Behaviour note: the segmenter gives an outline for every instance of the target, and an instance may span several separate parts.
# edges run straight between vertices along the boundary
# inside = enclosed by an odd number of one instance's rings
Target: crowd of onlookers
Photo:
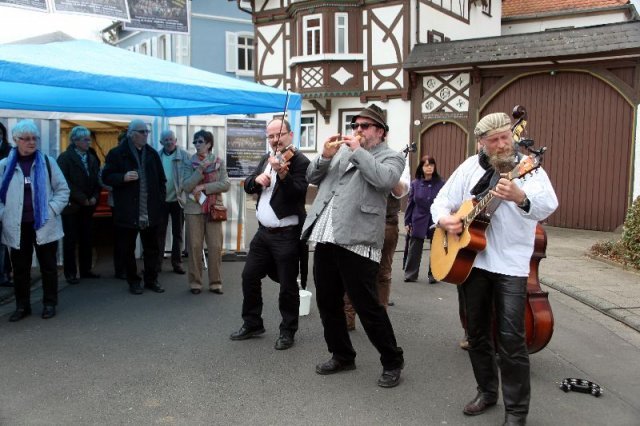
[[[13,323],[31,314],[30,294],[32,257],[35,250],[42,277],[43,295],[42,319],[56,316],[58,282],[57,259],[58,240],[62,239],[64,279],[70,284],[78,284],[81,280],[100,278],[92,269],[92,244],[93,217],[103,188],[108,189],[114,229],[114,277],[127,280],[131,294],[142,294],[146,289],[159,293],[165,292],[157,278],[163,263],[166,234],[170,217],[172,237],[171,263],[174,273],[187,275],[190,291],[198,295],[203,287],[203,246],[206,241],[208,252],[208,279],[206,284],[212,293],[223,294],[221,274],[222,227],[218,217],[214,218],[215,207],[222,205],[222,193],[229,190],[229,181],[224,161],[213,153],[214,138],[212,132],[201,130],[194,134],[195,155],[191,155],[177,145],[175,134],[170,129],[160,133],[161,148],[157,151],[147,144],[150,131],[142,120],[133,120],[119,138],[118,145],[107,154],[103,168],[91,144],[91,130],[78,125],[70,131],[68,148],[55,159],[39,151],[40,131],[33,120],[21,120],[11,130],[14,147],[7,140],[7,129],[0,123],[0,223],[2,227],[0,253],[0,285],[13,286],[15,290],[16,310],[8,319]],[[183,227],[186,218],[188,264],[187,272],[182,265]],[[141,242],[144,267],[139,275],[135,253],[138,236]]]

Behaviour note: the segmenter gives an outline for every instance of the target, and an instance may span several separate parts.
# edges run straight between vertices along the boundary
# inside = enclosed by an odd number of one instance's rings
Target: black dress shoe
[[[74,285],[79,283],[80,281],[77,277],[73,276],[75,277],[67,277],[66,280],[69,284]]]
[[[48,319],[53,317],[56,315],[56,311],[55,306],[49,305],[45,305],[43,309],[41,317],[43,318],[41,319]]]
[[[526,424],[526,417],[518,416],[510,414],[506,414],[505,419],[505,423],[504,421],[503,426],[525,426]]]
[[[129,289],[132,294],[139,295],[143,294],[143,290],[139,282],[134,284],[130,284],[129,287]]]
[[[159,283],[156,282],[152,284],[145,284],[143,288],[148,289],[156,293],[161,293],[165,292],[165,288],[161,287]]]
[[[209,291],[216,294],[222,295],[223,293],[222,289],[217,288],[215,289],[210,289]]]
[[[429,284],[434,284],[438,283],[438,282],[433,275],[429,274],[428,276],[428,280]]]
[[[231,340],[244,340],[264,333],[265,331],[264,327],[257,328],[251,329],[243,325],[238,331],[231,334],[230,337]]]
[[[343,371],[347,371],[356,369],[355,361],[340,361],[336,359],[332,358],[327,361],[323,363],[316,365],[316,373],[322,375],[328,375],[337,373]]]
[[[191,293],[196,295],[201,293],[201,289],[195,288],[190,289]]]
[[[396,368],[398,369],[385,370],[384,369],[382,373],[377,382],[378,386],[386,388],[389,388],[397,386],[399,384],[402,368]]]
[[[9,317],[9,322],[16,322],[30,315],[31,313],[31,309],[29,308],[17,308],[15,312]]]
[[[79,274],[81,279],[82,278],[95,279],[100,278],[100,274],[95,273],[91,271],[87,271],[89,272]]]
[[[281,334],[277,340],[274,346],[276,350],[285,350],[291,348],[294,344],[294,338],[286,334]]]
[[[485,398],[482,392],[478,392],[475,398],[471,401],[464,407],[463,412],[465,415],[472,416],[478,415],[483,413],[490,407],[496,405],[497,401],[496,399],[490,400],[492,399]]]
[[[182,275],[186,273],[186,271],[179,265],[177,265],[173,267],[173,271],[174,273]]]

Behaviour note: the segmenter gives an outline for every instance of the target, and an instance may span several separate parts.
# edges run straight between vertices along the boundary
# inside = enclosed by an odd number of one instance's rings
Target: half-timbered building
[[[525,106],[529,114],[529,136],[549,149],[544,162],[560,197],[560,208],[547,222],[554,226],[612,231],[621,225],[632,197],[640,195],[640,169],[636,127],[640,94],[640,44],[638,15],[627,0],[569,0],[565,1],[483,0],[387,0],[252,0],[250,9],[255,27],[256,80],[267,85],[290,89],[304,95],[301,148],[313,157],[322,147],[316,142],[333,133],[345,132],[351,116],[369,102],[377,102],[386,112],[391,129],[388,143],[398,151],[411,141],[419,145],[418,155],[412,156],[412,168],[426,152],[437,158],[439,171],[446,176],[464,159],[476,151],[472,131],[479,117],[493,111],[511,111],[516,104]]]

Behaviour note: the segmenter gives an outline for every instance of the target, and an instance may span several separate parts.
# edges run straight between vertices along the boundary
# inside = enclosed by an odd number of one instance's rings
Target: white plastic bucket
[[[300,288],[299,293],[300,300],[299,311],[299,316],[305,316],[309,314],[310,313],[310,309],[312,293],[309,291]]]

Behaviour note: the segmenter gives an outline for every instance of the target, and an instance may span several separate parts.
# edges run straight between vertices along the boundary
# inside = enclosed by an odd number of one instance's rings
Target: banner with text
[[[44,12],[49,12],[47,1],[45,0],[0,0],[0,6],[7,6],[26,9],[34,10]]]
[[[189,13],[190,3],[186,0],[128,0],[131,21],[123,26],[127,30],[136,30],[189,34]]]
[[[244,178],[250,176],[255,170],[262,157],[266,152],[266,121],[253,119],[232,119],[230,118],[226,120],[226,159],[227,171],[230,178]]]
[[[87,15],[109,18],[122,21],[130,21],[128,9],[127,0],[52,0],[53,8],[54,12]]]

